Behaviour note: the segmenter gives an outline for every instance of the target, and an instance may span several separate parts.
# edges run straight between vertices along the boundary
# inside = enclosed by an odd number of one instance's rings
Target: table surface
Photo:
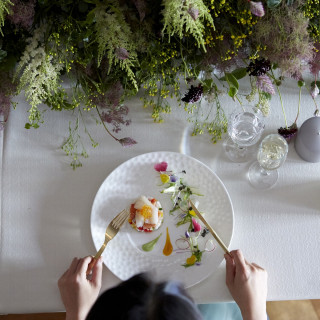
[[[19,103],[16,109],[11,112],[3,137],[1,218],[0,275],[0,313],[50,312],[63,310],[56,281],[68,266],[74,256],[82,257],[95,252],[90,230],[90,216],[93,200],[104,179],[118,166],[134,156],[153,151],[169,151],[178,152],[194,157],[208,166],[219,176],[229,193],[234,208],[234,233],[229,249],[241,248],[249,261],[254,261],[267,269],[269,276],[268,300],[284,300],[320,298],[320,281],[318,269],[320,264],[319,248],[320,208],[320,163],[308,163],[299,158],[291,143],[287,159],[279,171],[279,180],[273,188],[263,191],[254,189],[248,182],[246,175],[251,162],[241,164],[229,162],[223,150],[222,142],[212,145],[207,135],[190,137],[190,124],[186,120],[186,114],[178,109],[161,124],[154,124],[150,116],[150,110],[142,108],[140,100],[135,98],[128,102],[132,124],[121,131],[119,137],[131,136],[139,142],[131,148],[123,148],[89,118],[88,129],[100,145],[94,149],[86,139],[85,144],[90,158],[83,160],[83,167],[73,171],[69,165],[70,161],[59,148],[66,137],[69,121],[74,118],[67,112],[45,112],[45,125],[36,130],[25,130],[24,125],[27,120],[28,105],[22,95],[17,98]],[[223,262],[215,273],[205,281],[188,290],[198,303],[230,301],[231,297],[225,285],[225,266]],[[263,137],[284,125],[279,99],[276,95],[272,100],[271,114],[266,119],[266,126]],[[294,121],[298,103],[298,91],[295,84],[289,84],[283,97],[289,124]],[[304,92],[298,125],[313,115],[314,105],[310,97]],[[103,274],[103,289],[116,285],[120,280],[105,267]],[[234,107],[235,103],[230,99],[223,104],[226,109]]]

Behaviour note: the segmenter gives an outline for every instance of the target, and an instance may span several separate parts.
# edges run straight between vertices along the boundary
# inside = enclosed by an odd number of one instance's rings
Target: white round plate
[[[125,280],[138,273],[151,271],[155,280],[161,281],[172,279],[183,282],[186,287],[191,287],[211,275],[218,267],[223,260],[223,251],[214,240],[216,248],[213,252],[203,252],[201,265],[186,268],[182,266],[191,255],[190,251],[180,252],[173,252],[168,258],[162,254],[166,239],[166,229],[168,226],[170,237],[175,251],[175,240],[181,237],[187,229],[188,225],[176,227],[175,216],[169,214],[172,204],[169,194],[159,193],[162,189],[159,173],[154,169],[154,165],[164,161],[168,163],[168,170],[175,172],[187,171],[183,178],[187,185],[197,189],[203,196],[193,198],[199,201],[199,211],[205,213],[205,217],[227,246],[229,246],[233,231],[233,210],[230,198],[222,182],[211,169],[196,159],[179,153],[169,152],[153,152],[138,156],[127,161],[115,169],[104,181],[98,191],[94,200],[91,215],[91,231],[95,247],[98,250],[104,241],[105,230],[112,218],[125,208],[129,209],[131,204],[141,195],[153,197],[160,201],[164,212],[164,220],[162,226],[157,230],[151,233],[143,233],[135,231],[127,221],[114,239],[109,242],[103,254],[103,260],[106,266],[121,280]],[[150,241],[157,237],[161,232],[162,234],[154,249],[147,253],[141,249],[142,244]],[[203,240],[213,239],[212,235],[208,234]]]

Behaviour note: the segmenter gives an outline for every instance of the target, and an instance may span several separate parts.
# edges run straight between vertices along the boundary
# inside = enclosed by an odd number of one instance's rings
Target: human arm
[[[90,256],[80,259],[74,258],[70,266],[60,278],[58,281],[58,285],[60,292],[61,298],[66,310],[66,320],[84,320],[98,296],[101,287],[102,271],[102,259],[100,258],[92,269],[91,277],[87,279],[86,273],[89,264],[93,258]]]
[[[267,272],[255,263],[248,263],[240,250],[235,250],[230,252],[232,257],[227,254],[225,255],[226,263],[226,283],[229,290],[236,303],[237,303],[241,311],[244,320],[267,320],[266,308],[267,288]]]

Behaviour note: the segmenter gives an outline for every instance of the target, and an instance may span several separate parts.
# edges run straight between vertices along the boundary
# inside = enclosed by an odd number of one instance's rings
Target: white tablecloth
[[[279,171],[279,180],[276,186],[266,191],[256,190],[249,185],[246,175],[250,163],[240,164],[230,162],[225,156],[221,142],[215,145],[210,144],[208,136],[190,137],[190,124],[185,120],[186,116],[180,109],[167,118],[163,124],[154,124],[150,116],[150,110],[143,109],[139,100],[135,99],[128,102],[132,124],[121,131],[118,137],[131,136],[139,142],[131,148],[123,148],[92,121],[87,127],[100,145],[94,150],[87,139],[86,144],[90,157],[83,161],[83,167],[73,171],[69,165],[69,160],[59,148],[66,136],[71,115],[66,112],[45,112],[45,125],[36,130],[25,130],[24,125],[27,120],[27,104],[21,96],[16,110],[12,110],[4,134],[3,157],[1,223],[0,280],[0,313],[50,312],[63,310],[56,281],[68,266],[74,256],[80,257],[95,253],[90,231],[90,212],[95,195],[103,180],[119,165],[134,156],[153,151],[172,151],[184,153],[198,159],[207,165],[221,178],[229,193],[233,204],[235,227],[230,249],[241,248],[249,261],[254,261],[265,267],[269,274],[269,300],[305,299],[320,298],[319,256],[320,204],[320,163],[314,164],[306,162],[299,158],[291,143],[287,160]],[[190,292],[197,302],[231,301],[231,297],[225,285],[225,270],[223,265],[207,280],[191,288]],[[265,135],[284,125],[279,99],[275,96],[272,101],[272,113],[266,120]],[[289,126],[295,118],[298,100],[298,89],[293,85],[287,88],[284,98]],[[302,107],[299,125],[313,114],[314,105],[308,94],[302,96]],[[108,288],[120,281],[104,267],[103,288]],[[229,98],[227,108],[236,105]]]

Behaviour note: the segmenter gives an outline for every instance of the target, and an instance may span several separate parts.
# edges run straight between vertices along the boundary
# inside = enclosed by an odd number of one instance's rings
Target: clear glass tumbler
[[[229,137],[224,143],[224,148],[227,155],[230,160],[234,162],[245,162],[249,161],[251,156],[248,152],[247,147],[251,146],[257,143],[260,138],[265,126],[262,112],[257,108],[249,105],[245,105],[236,109],[230,116],[228,120],[228,131]]]

